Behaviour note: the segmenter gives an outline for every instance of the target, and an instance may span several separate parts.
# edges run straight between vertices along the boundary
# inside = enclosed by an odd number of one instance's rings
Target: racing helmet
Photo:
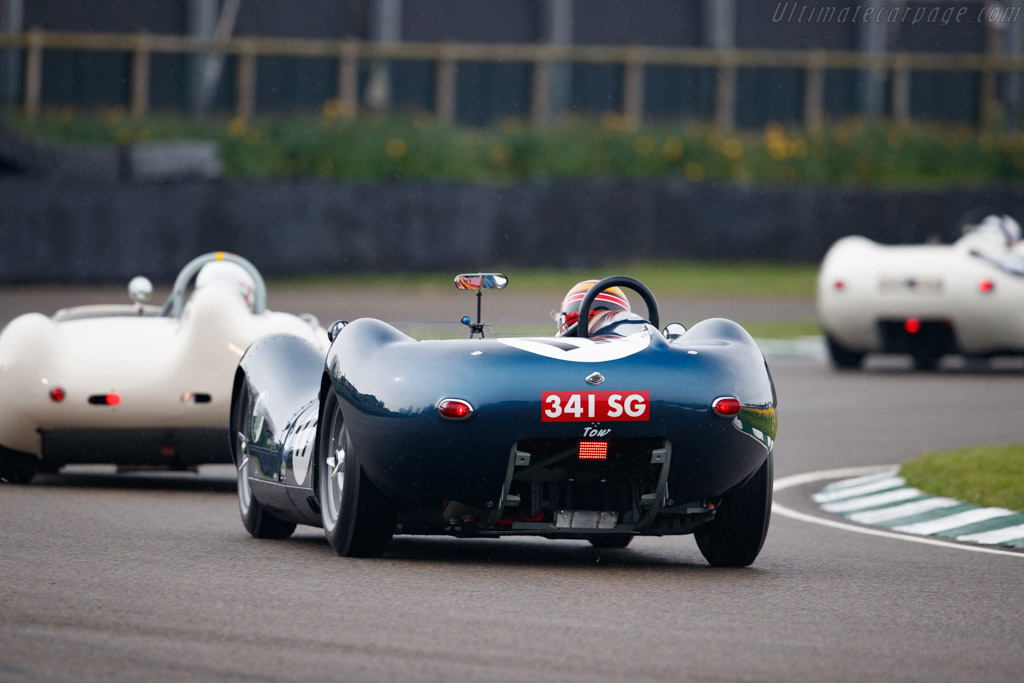
[[[553,312],[558,325],[557,336],[561,337],[571,333],[578,321],[581,304],[587,293],[599,281],[595,279],[580,281],[570,289],[563,299],[559,311]],[[630,304],[622,289],[613,286],[606,289],[597,295],[591,307],[590,314],[591,319],[600,311],[631,311]]]
[[[968,231],[973,231],[983,235],[989,235],[1003,239],[1007,247],[1011,247],[1022,239],[1022,232],[1020,224],[1009,215],[992,214],[985,217],[973,226],[968,226]]]
[[[235,263],[226,261],[214,261],[203,266],[197,275],[195,283],[196,290],[212,285],[225,286],[238,293],[252,311],[255,301],[255,282],[251,275],[241,266]]]

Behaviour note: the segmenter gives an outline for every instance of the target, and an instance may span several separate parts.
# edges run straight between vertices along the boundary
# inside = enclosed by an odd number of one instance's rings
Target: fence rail
[[[90,33],[46,32],[36,29],[19,34],[0,34],[0,48],[24,49],[23,112],[30,119],[38,114],[41,102],[44,50],[80,50],[132,54],[131,115],[144,116],[149,108],[150,58],[153,53],[236,56],[235,115],[248,120],[254,113],[258,57],[328,58],[338,60],[336,91],[343,112],[358,112],[358,65],[361,60],[427,60],[436,63],[435,104],[437,119],[451,123],[455,113],[457,69],[460,62],[524,63],[532,65],[531,122],[541,126],[549,119],[550,68],[555,64],[614,64],[622,67],[622,113],[641,119],[644,113],[645,66],[703,67],[715,69],[715,123],[720,129],[730,130],[735,126],[736,72],[742,68],[790,68],[804,71],[803,114],[806,127],[814,130],[823,126],[825,70],[859,70],[890,76],[892,116],[897,121],[910,119],[910,74],[916,71],[974,72],[980,76],[979,123],[990,122],[995,102],[996,80],[1000,74],[1024,74],[1024,56],[904,52],[877,54],[849,51],[684,48],[641,46],[602,46],[526,44],[440,43],[413,42],[385,43],[352,40],[294,39],[263,37],[236,37],[223,42],[185,36],[147,33]]]

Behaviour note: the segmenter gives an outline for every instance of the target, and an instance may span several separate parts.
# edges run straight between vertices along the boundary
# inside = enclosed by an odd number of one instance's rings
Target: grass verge
[[[658,296],[692,296],[696,297],[769,299],[778,298],[813,298],[818,267],[814,264],[717,263],[681,261],[652,263],[627,263],[583,269],[495,268],[509,276],[509,286],[519,291],[564,293],[575,281],[612,275],[627,275],[643,282]],[[318,286],[392,288],[397,290],[434,291],[446,290],[452,287],[454,273],[374,273],[323,275],[273,280],[272,287],[295,287]]]
[[[906,479],[908,485],[931,494],[953,498],[965,502],[983,506],[998,507],[1024,512],[1024,445],[1020,444],[978,446],[950,451],[929,452],[900,466],[900,475]]]

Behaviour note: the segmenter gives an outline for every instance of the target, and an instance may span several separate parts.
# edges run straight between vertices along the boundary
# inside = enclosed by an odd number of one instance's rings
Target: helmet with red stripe
[[[573,330],[578,321],[580,306],[587,293],[598,281],[593,279],[579,282],[570,289],[564,298],[557,316],[558,328],[557,336],[565,336]],[[631,311],[630,304],[623,291],[618,287],[610,287],[597,295],[591,307],[590,318],[594,317],[599,311]]]

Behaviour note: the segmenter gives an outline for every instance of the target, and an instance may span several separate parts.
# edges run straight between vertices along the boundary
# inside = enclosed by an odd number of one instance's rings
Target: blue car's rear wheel
[[[395,512],[393,504],[369,480],[363,471],[336,398],[332,391],[326,398],[321,420],[317,461],[317,476],[323,526],[329,543],[339,555],[357,557],[379,557],[393,536],[395,524]]]
[[[250,393],[244,379],[232,404],[231,430],[233,441],[233,453],[237,474],[237,489],[240,514],[244,526],[253,537],[282,539],[290,536],[296,528],[296,523],[276,518],[264,507],[254,495],[249,478],[249,473],[253,464],[248,453],[248,440],[251,434],[251,426],[253,407]]]
[[[765,462],[749,480],[722,497],[713,520],[698,527],[694,533],[699,549],[711,566],[726,566],[739,567],[751,565],[759,553],[766,536],[769,523],[772,500],[773,474],[772,454],[770,451]]]

